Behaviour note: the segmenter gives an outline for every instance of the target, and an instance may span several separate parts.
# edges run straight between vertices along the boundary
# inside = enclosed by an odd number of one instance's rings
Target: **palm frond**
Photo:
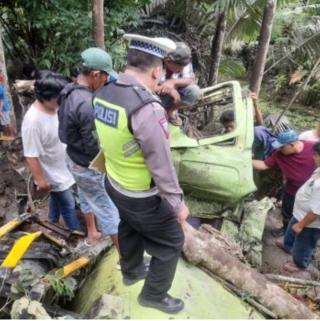
[[[229,19],[229,24],[230,24],[228,33],[226,39],[230,41],[232,39],[240,39],[250,41],[255,40],[259,33],[261,23],[262,19],[264,4],[265,0],[257,0],[249,4],[247,1],[243,1],[242,11],[240,11],[240,14],[234,16],[234,19]]]
[[[290,41],[286,38],[287,45],[282,47],[288,52],[284,53],[281,58],[278,59],[264,72],[267,73],[274,68],[284,61],[298,54],[304,61],[308,61],[312,64],[319,58],[320,54],[320,30],[313,33],[308,37],[304,38],[299,32],[299,30],[295,30],[292,34],[291,46]],[[284,52],[280,47],[280,52]],[[292,50],[287,51],[288,47]]]
[[[145,5],[139,10],[141,17],[150,17],[157,13],[157,12],[165,7],[171,0],[151,0],[150,3]]]
[[[232,60],[229,58],[227,59],[223,59],[220,64],[219,68],[219,72],[224,75],[228,76],[228,78],[233,78],[237,79],[242,78],[246,75],[246,71],[241,61],[237,60]]]

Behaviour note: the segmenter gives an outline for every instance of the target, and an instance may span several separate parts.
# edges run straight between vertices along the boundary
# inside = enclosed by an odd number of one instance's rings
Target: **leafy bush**
[[[51,69],[62,73],[69,77],[73,68],[80,59],[80,52],[89,47],[95,45],[92,36],[92,22],[91,1],[63,0],[47,0],[43,1],[31,0],[25,1],[21,0],[7,1],[0,7],[0,21],[4,29],[4,44],[12,65],[15,69],[20,68],[26,63],[31,63],[39,69]],[[106,48],[114,58],[115,64],[118,69],[124,65],[125,47],[121,37],[124,33],[138,26],[141,22],[138,8],[149,1],[145,0],[129,0],[119,1],[111,0],[105,2],[105,30]]]
[[[243,79],[246,75],[246,70],[244,66],[241,61],[235,60],[231,60],[230,58],[222,61],[220,65],[220,73],[229,78],[230,79]]]
[[[58,277],[53,274],[47,274],[44,278],[48,281],[55,292],[57,297],[63,296],[70,300],[74,297],[74,293],[76,286],[77,282],[72,277],[62,278]]]
[[[320,107],[320,80],[317,81],[311,85],[309,85],[305,91],[304,91],[302,100],[304,104],[315,107]]]
[[[288,80],[286,75],[282,74],[275,75],[272,82],[274,87],[274,91],[279,94],[280,93],[288,86]]]

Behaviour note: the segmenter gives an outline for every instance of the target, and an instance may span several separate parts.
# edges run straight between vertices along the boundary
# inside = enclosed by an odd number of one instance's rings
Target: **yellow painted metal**
[[[1,267],[5,267],[14,268],[19,262],[23,256],[29,248],[35,239],[37,239],[42,233],[38,231],[21,237],[17,240],[7,256],[3,262],[2,261]]]
[[[5,235],[14,229],[22,223],[22,221],[20,220],[13,220],[6,223],[6,224],[0,227],[0,239]]]
[[[59,277],[67,277],[76,271],[87,265],[90,261],[90,259],[86,257],[81,257],[76,260],[70,263],[59,269],[55,272],[55,275]]]

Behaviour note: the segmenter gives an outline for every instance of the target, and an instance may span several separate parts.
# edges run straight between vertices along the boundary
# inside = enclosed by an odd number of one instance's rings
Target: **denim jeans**
[[[80,228],[80,224],[77,217],[75,210],[75,203],[74,198],[70,189],[60,192],[50,192],[49,209],[49,220],[55,223],[59,221],[60,215],[62,216],[67,226],[70,230],[76,230]]]
[[[9,111],[5,112],[1,112],[3,113],[0,115],[0,124],[3,126],[8,126],[10,123],[10,116]]]
[[[282,206],[281,213],[283,221],[284,229],[286,229],[289,222],[292,217],[293,213],[294,204],[295,200],[295,195],[292,195],[288,193],[285,191],[283,191],[282,194]]]
[[[296,235],[292,230],[292,226],[298,222],[297,218],[292,217],[288,225],[284,238],[284,247],[285,251],[292,254],[294,263],[301,269],[306,269],[310,263],[313,254],[316,247],[317,242],[320,238],[320,229],[316,228],[311,228],[305,227],[300,234]]]
[[[78,165],[72,161],[68,156],[67,158],[67,165],[77,184],[81,211],[85,214],[93,212],[103,235],[113,235],[118,233],[119,215],[118,210],[107,193],[104,186],[104,174],[89,168]]]

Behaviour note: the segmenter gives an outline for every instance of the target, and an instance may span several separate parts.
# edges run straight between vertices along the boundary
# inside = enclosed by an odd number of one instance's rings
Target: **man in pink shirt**
[[[313,142],[299,140],[297,133],[294,130],[290,129],[279,134],[276,141],[273,143],[273,147],[276,149],[271,156],[263,161],[259,160],[253,160],[253,167],[257,170],[267,170],[276,167],[278,167],[281,171],[285,181],[282,198],[282,203],[283,231],[285,230],[292,215],[295,196],[298,189],[308,180],[315,169],[315,164],[313,158]]]

